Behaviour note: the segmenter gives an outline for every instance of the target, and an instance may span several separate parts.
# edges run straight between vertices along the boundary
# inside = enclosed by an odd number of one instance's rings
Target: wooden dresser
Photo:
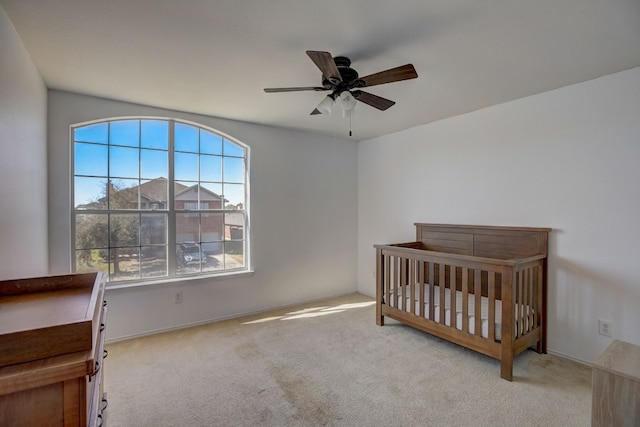
[[[640,346],[618,340],[614,340],[607,348],[593,363],[592,426],[640,427]]]
[[[102,273],[92,273],[0,281],[0,426],[103,426],[106,398],[103,389],[103,358],[107,356],[104,347],[107,308],[104,299],[105,280]]]

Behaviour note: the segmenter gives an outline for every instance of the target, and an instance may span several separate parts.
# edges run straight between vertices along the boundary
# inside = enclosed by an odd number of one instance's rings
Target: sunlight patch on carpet
[[[332,307],[324,306],[307,308],[288,313],[282,316],[271,316],[242,323],[244,325],[264,323],[277,320],[292,320],[316,317],[343,312],[348,310],[368,307],[375,304],[375,301],[366,301],[368,302],[340,304]]]

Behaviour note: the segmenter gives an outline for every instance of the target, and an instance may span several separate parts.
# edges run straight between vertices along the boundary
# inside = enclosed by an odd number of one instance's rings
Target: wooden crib
[[[385,316],[494,358],[501,360],[501,378],[513,380],[513,360],[515,355],[536,344],[536,351],[546,354],[547,257],[549,228],[535,228],[434,224],[416,223],[416,242],[376,246],[376,323],[382,327]]]

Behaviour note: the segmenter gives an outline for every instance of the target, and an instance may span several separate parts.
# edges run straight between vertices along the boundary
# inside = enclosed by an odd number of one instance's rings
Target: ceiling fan
[[[306,53],[322,73],[322,86],[273,88],[265,88],[264,91],[268,93],[303,91],[331,91],[311,113],[311,115],[330,113],[333,103],[340,99],[344,111],[349,111],[354,108],[357,100],[383,111],[394,105],[394,101],[360,90],[362,88],[399,81],[417,78],[418,74],[412,64],[408,64],[359,78],[357,71],[350,67],[351,63],[350,59],[342,56],[333,57],[329,52],[308,50]]]

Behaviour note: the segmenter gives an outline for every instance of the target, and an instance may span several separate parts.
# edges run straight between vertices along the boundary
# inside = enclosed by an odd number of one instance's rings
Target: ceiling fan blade
[[[297,91],[322,91],[329,90],[323,87],[286,87],[284,88],[266,88],[263,90],[267,93],[292,92]]]
[[[365,83],[364,87],[368,87],[383,84],[399,81],[417,78],[418,76],[417,72],[412,64],[407,64],[402,66],[369,75],[361,78]]]
[[[322,72],[323,76],[332,81],[337,82],[341,82],[342,78],[338,69],[332,56],[329,52],[319,51],[311,51],[309,50],[305,52],[315,64]]]
[[[351,92],[355,99],[369,105],[382,111],[386,110],[395,104],[395,102],[388,99],[377,96],[370,93],[361,91],[360,90],[356,90]]]

